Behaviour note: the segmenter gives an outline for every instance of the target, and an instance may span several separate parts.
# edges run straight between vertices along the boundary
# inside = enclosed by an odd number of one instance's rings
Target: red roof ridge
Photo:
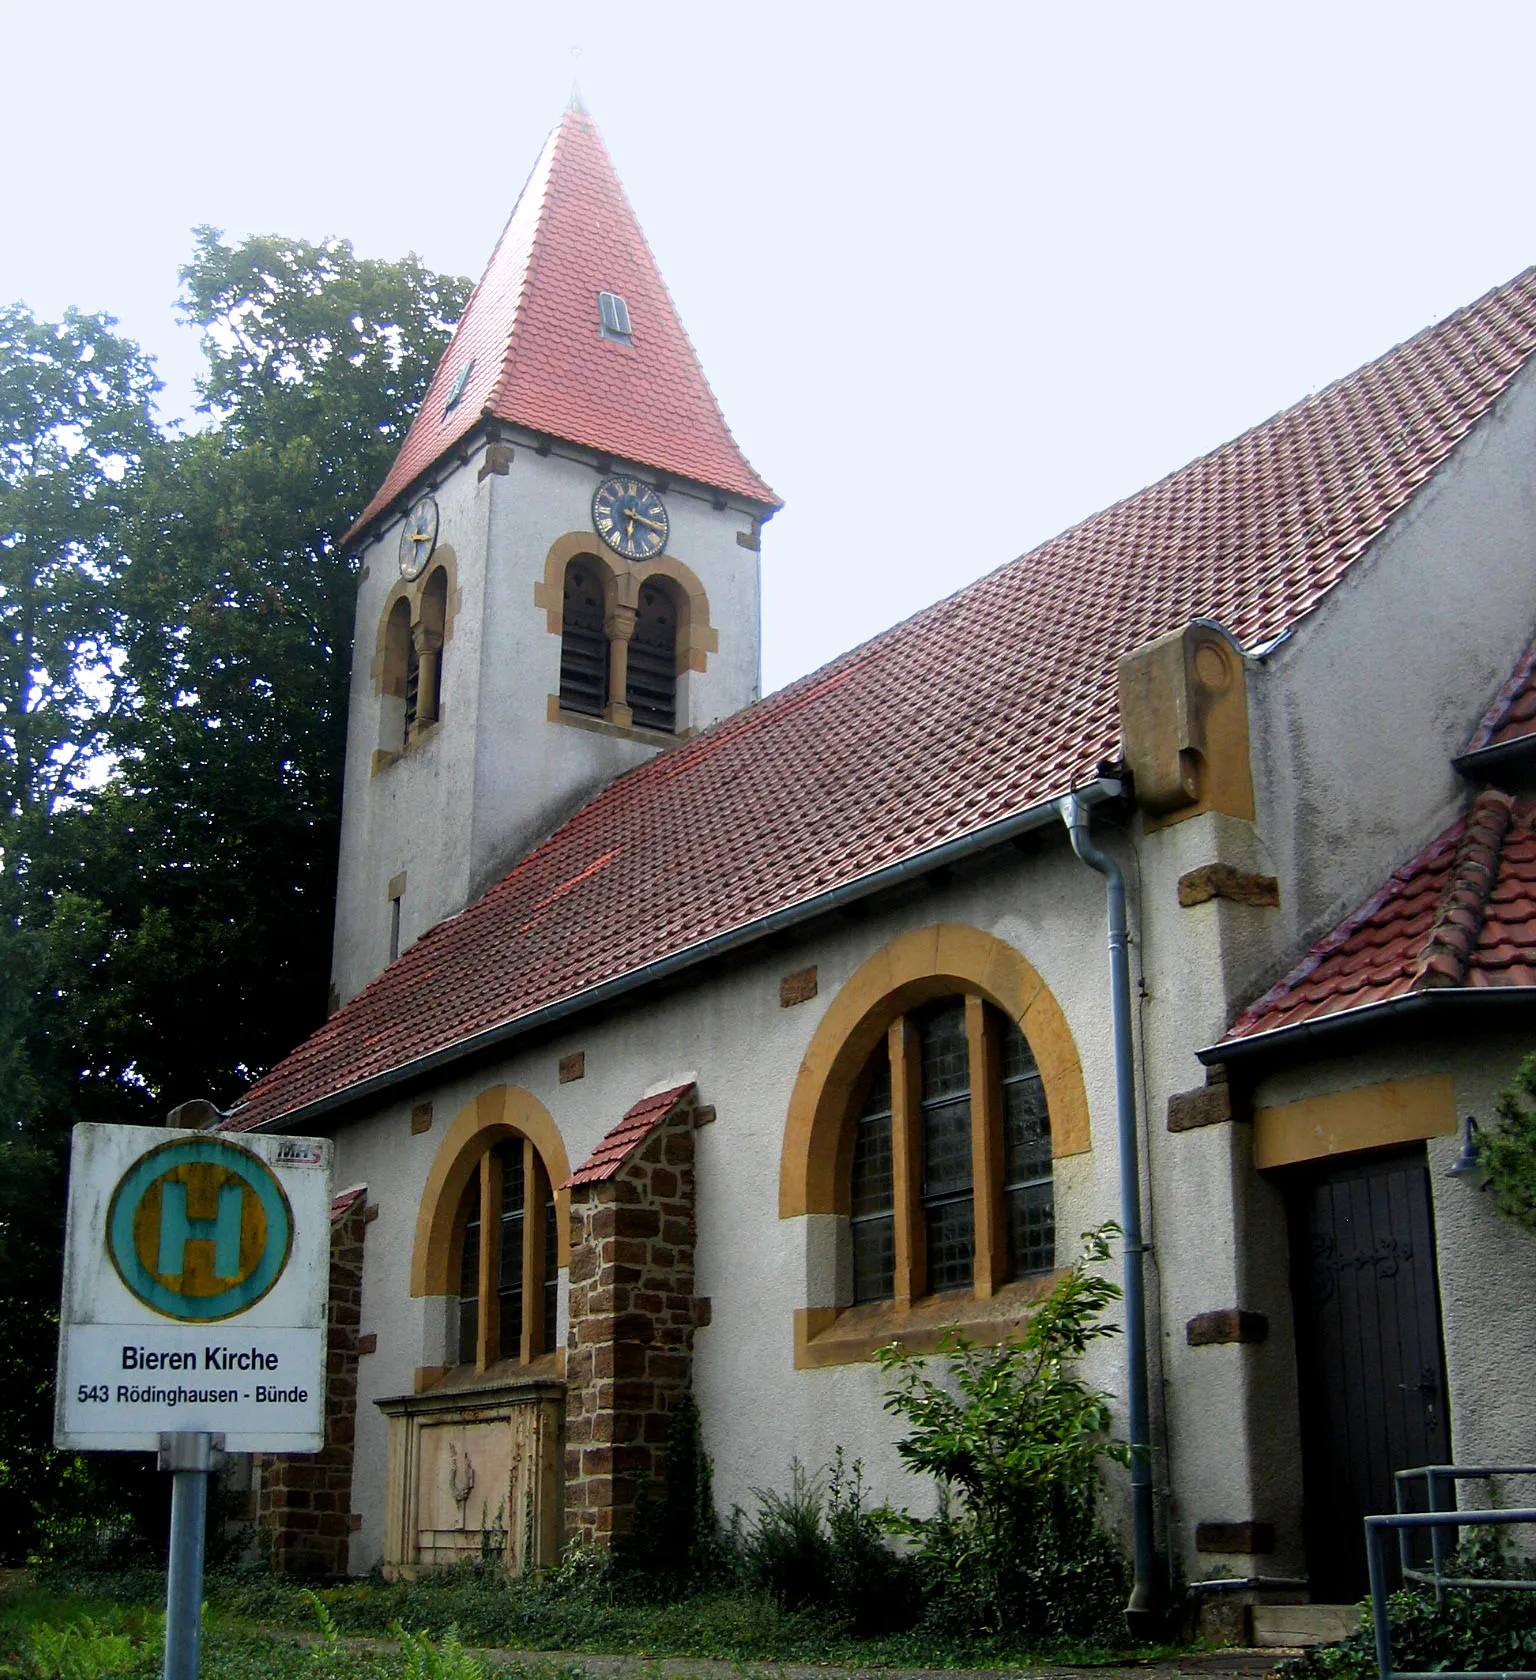
[[[544,212],[571,111],[569,107],[551,132],[509,217],[503,239],[522,206],[523,198],[540,168],[544,165],[544,179],[528,253],[523,265],[506,348],[497,377],[481,411],[484,417],[494,418],[510,389],[512,370],[524,324],[522,307],[537,269],[546,230]],[[487,274],[495,263],[500,247],[500,240],[487,267]]]
[[[691,1099],[697,1087],[691,1081],[643,1098],[629,1109],[618,1123],[602,1139],[585,1162],[575,1170],[560,1188],[569,1189],[603,1182],[614,1177],[652,1133],[686,1101]]]
[[[1509,795],[1495,789],[1484,789],[1477,795],[1468,811],[1437,915],[1420,954],[1412,989],[1464,984],[1468,962],[1482,931],[1489,895],[1498,877],[1502,844],[1510,822],[1513,802]]]

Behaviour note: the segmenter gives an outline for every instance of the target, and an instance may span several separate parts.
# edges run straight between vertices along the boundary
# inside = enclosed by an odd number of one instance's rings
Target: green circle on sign
[[[186,1322],[214,1322],[248,1310],[268,1293],[284,1271],[292,1247],[293,1221],[288,1199],[272,1171],[252,1152],[216,1139],[204,1137],[165,1143],[141,1156],[124,1175],[113,1194],[107,1217],[107,1251],[122,1282],[139,1301],[161,1315]],[[223,1178],[214,1215],[193,1216],[187,1209],[187,1168],[214,1169]],[[194,1243],[213,1251],[216,1282],[227,1281],[226,1286],[192,1292],[185,1287],[188,1246]],[[156,1190],[160,1206],[150,1234],[164,1270],[146,1260],[141,1245],[146,1233],[140,1210]],[[246,1208],[246,1197],[254,1198],[255,1209]]]

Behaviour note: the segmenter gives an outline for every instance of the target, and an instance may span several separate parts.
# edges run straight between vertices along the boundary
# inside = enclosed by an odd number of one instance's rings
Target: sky
[[[52,318],[68,305],[109,312],[158,359],[167,417],[192,415],[199,347],[173,309],[193,227],[352,240],[360,253],[478,277],[546,134],[579,81],[736,438],[787,505],[763,533],[764,687],[771,690],[1339,377],[1536,261],[1536,185],[1525,76],[1536,46],[1536,5],[1060,4],[566,3],[430,7],[396,0],[48,6],[0,0],[10,146],[0,238],[0,297]]]

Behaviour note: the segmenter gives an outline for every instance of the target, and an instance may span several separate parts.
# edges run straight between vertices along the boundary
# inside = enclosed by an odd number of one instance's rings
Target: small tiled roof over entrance
[[[1222,1045],[1230,1046],[1275,1032],[1439,988],[1494,988],[1536,985],[1536,801],[1489,789],[1477,794],[1465,815],[1398,871],[1367,904],[1317,943],[1300,964],[1237,1019]]]
[[[614,1177],[634,1152],[695,1088],[691,1082],[646,1097],[630,1108],[616,1126],[608,1132],[589,1157],[560,1188],[574,1188],[603,1182]]]
[[[735,444],[591,117],[568,109],[549,137],[428,389],[425,401],[385,481],[350,533],[356,535],[487,416],[776,507],[778,500]],[[599,326],[599,292],[624,298],[632,330],[629,344],[602,337]],[[467,366],[471,370],[450,409],[455,384]]]
[[[1201,616],[1221,621],[1247,647],[1268,643],[1313,609],[1486,413],[1536,350],[1536,269],[1135,497],[1106,510],[803,679],[618,778],[465,912],[429,931],[251,1091],[233,1124],[267,1123],[553,1005],[1053,798],[1088,781],[1120,745],[1116,673],[1122,655]]]

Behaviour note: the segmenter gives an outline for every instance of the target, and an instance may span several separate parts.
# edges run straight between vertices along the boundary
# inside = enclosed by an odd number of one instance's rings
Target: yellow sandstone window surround
[[[569,1198],[562,1186],[571,1174],[559,1130],[541,1101],[520,1087],[498,1085],[486,1089],[459,1111],[437,1145],[422,1194],[411,1261],[411,1295],[438,1298],[453,1308],[444,1364],[417,1368],[417,1391],[438,1383],[451,1369],[469,1366],[480,1372],[507,1361],[534,1364],[553,1350],[557,1358],[557,1277],[569,1259]]]
[[[808,1268],[809,1301],[795,1309],[795,1363],[804,1369],[862,1359],[897,1335],[916,1351],[936,1347],[945,1326],[957,1322],[974,1341],[992,1342],[1017,1333],[1054,1274],[1057,1162],[1091,1147],[1087,1097],[1076,1045],[1060,1005],[1033,966],[1004,940],[964,924],[940,924],[907,933],[871,955],[831,998],[807,1046],[787,1114],[780,1170],[780,1218],[807,1218],[808,1256],[826,1256],[827,1215],[835,1220],[836,1278],[821,1258]]]

